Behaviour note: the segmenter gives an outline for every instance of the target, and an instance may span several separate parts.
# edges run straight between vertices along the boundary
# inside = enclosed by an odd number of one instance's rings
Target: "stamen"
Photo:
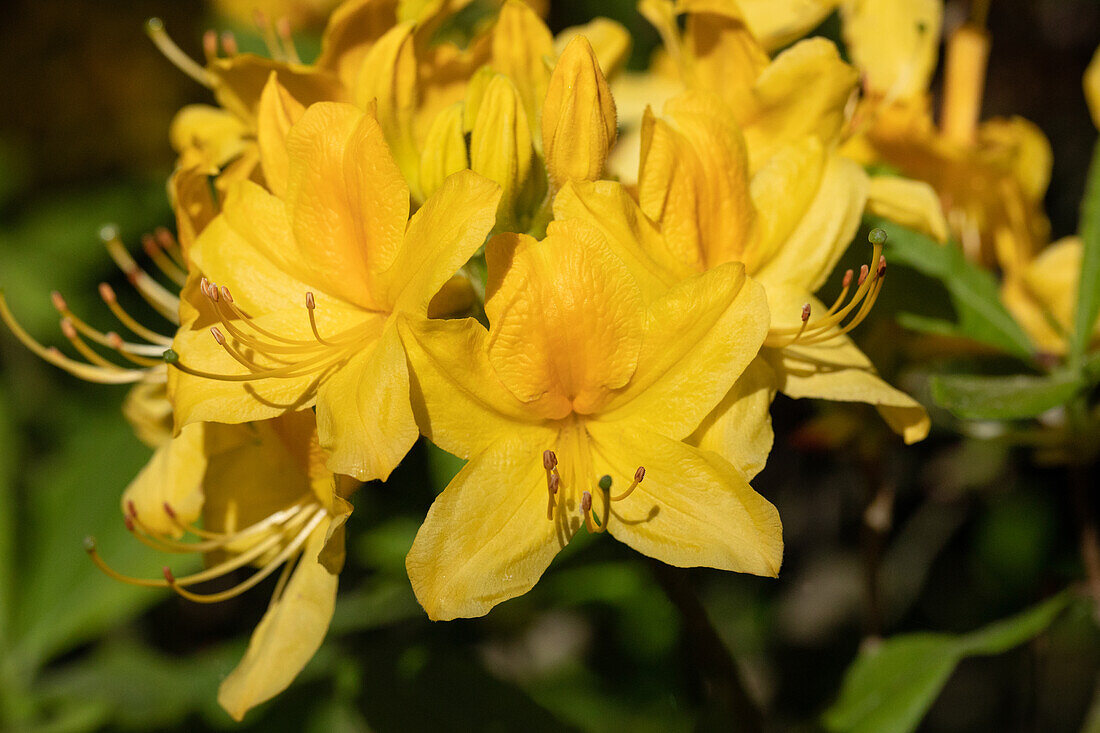
[[[851,283],[852,271],[845,272],[841,294],[823,317],[815,321],[809,321],[809,305],[803,305],[801,323],[798,327],[772,329],[764,343],[771,348],[783,348],[797,343],[806,344],[821,343],[852,330],[866,318],[877,299],[881,289],[887,263],[882,252],[887,237],[883,230],[875,229],[867,236],[873,247],[872,262],[876,264],[873,271],[867,264],[861,267],[856,290],[848,304],[841,307]],[[847,323],[842,322],[851,315]]]
[[[230,31],[226,31],[222,33],[221,38],[222,46],[227,56],[231,57],[239,54],[239,47],[234,34]]]
[[[149,233],[142,236],[142,245],[144,250],[165,276],[182,288],[186,282],[186,273],[182,270],[162,251],[156,238]]]
[[[148,303],[164,317],[171,322],[178,325],[179,298],[167,290],[143,270],[130,255],[121,241],[117,229],[113,226],[106,226],[101,229],[100,236],[108,252],[117,265],[127,277],[129,281]]]
[[[209,28],[203,35],[203,45],[204,55],[208,64],[218,57],[218,38],[217,31]]]
[[[332,344],[327,341],[320,335],[316,320],[315,313],[316,305],[314,296],[312,292],[306,291],[306,307],[312,332],[315,338],[319,343],[331,346]]]
[[[631,494],[644,479],[646,471],[644,467],[639,466],[634,475],[633,481],[627,489],[622,493],[609,499],[613,502],[623,500],[631,495]]]
[[[92,364],[108,369],[122,369],[106,359],[89,347],[85,341],[81,338],[73,324],[68,318],[61,318],[60,325],[63,334],[66,338],[80,354]]]
[[[279,61],[286,61],[288,60],[279,42],[272,25],[265,14],[258,8],[254,10],[254,21],[260,32],[266,46],[272,59]]]
[[[260,570],[241,583],[223,592],[204,595],[191,592],[183,588],[172,576],[170,570],[166,568],[165,576],[168,586],[178,594],[194,602],[203,603],[215,603],[235,597],[255,586],[288,561],[306,542],[314,529],[319,525],[326,515],[324,511],[318,511],[294,539],[274,558]]]
[[[297,51],[292,35],[291,25],[288,17],[284,16],[276,20],[276,32],[280,39],[283,51],[286,58],[291,64],[301,64],[301,59]]]
[[[155,17],[147,20],[145,25],[146,33],[164,56],[181,71],[200,84],[209,88],[213,88],[213,82],[208,72],[182,51],[167,33],[162,20]]]
[[[106,283],[100,283],[98,290],[100,297],[119,321],[131,332],[153,344],[166,345],[171,344],[171,339],[144,326],[123,309],[117,300],[117,295],[111,286]]]
[[[584,515],[587,530],[591,533],[595,534],[604,531],[602,527],[594,521],[594,515],[592,511],[592,494],[587,490],[582,493],[581,504],[581,508]]]
[[[104,384],[128,384],[140,381],[147,375],[145,370],[124,369],[116,367],[109,369],[76,361],[65,356],[56,347],[45,347],[27,333],[14,318],[2,292],[0,292],[0,318],[24,346],[44,360],[85,381]]]
[[[158,241],[159,245],[168,255],[181,269],[186,270],[187,266],[184,260],[181,247],[173,234],[166,227],[157,227],[154,231],[154,235]]]

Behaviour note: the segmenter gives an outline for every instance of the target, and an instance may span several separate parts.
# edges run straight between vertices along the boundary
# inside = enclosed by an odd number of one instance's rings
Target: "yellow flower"
[[[724,395],[756,353],[767,331],[767,309],[761,288],[746,278],[741,265],[727,264],[673,286],[647,304],[632,264],[638,257],[581,220],[552,221],[542,243],[526,235],[502,234],[489,243],[488,331],[476,320],[431,321],[412,317],[401,322],[413,371],[419,423],[424,434],[440,447],[469,461],[433,504],[405,562],[416,594],[431,618],[438,620],[483,615],[501,601],[527,592],[583,523],[590,532],[605,531],[639,551],[676,566],[707,566],[774,577],[782,555],[781,528],[776,509],[754,491],[736,468],[718,456],[681,443]]]
[[[134,585],[169,588],[193,602],[214,603],[237,596],[282,568],[269,608],[254,631],[244,659],[221,684],[218,702],[238,721],[249,709],[284,690],[320,647],[332,616],[344,551],[343,525],[352,508],[337,490],[336,478],[324,466],[312,411],[304,410],[252,425],[193,424],[160,448],[124,494],[126,525],[142,543],[171,554],[199,553],[207,560],[205,570],[177,578],[165,567],[164,579],[150,580],[120,575],[99,556],[94,539],[86,539],[86,550],[98,566],[111,577]],[[250,564],[258,570],[228,590],[205,595],[190,588],[226,575]],[[201,517],[202,528],[193,524]]]
[[[865,165],[885,164],[906,177],[929,183],[938,195],[951,230],[970,259],[983,264],[1009,268],[1026,261],[1048,240],[1049,225],[1041,207],[1051,170],[1051,147],[1040,129],[1022,118],[992,119],[979,124],[989,42],[983,19],[963,25],[952,34],[947,46],[943,102],[938,126],[933,119],[928,89],[938,51],[942,10],[941,1],[898,2],[868,0],[850,5],[844,15],[844,35],[851,57],[864,74],[866,94],[853,125],[854,137],[846,143],[845,152]],[[894,195],[885,206],[898,206],[906,198]],[[927,226],[921,228],[938,238],[940,233]]]
[[[929,428],[929,418],[917,401],[881,381],[866,357],[845,334],[866,317],[881,288],[885,266],[880,242],[858,277],[848,272],[842,292],[830,308],[814,298],[858,228],[867,194],[867,177],[855,163],[830,153],[813,136],[778,150],[760,170],[750,175],[745,141],[718,101],[704,95],[691,94],[674,99],[665,108],[669,121],[646,118],[637,203],[617,184],[606,182],[568,186],[555,201],[556,216],[584,218],[627,247],[630,243],[647,253],[639,269],[649,272],[650,293],[659,294],[675,281],[732,262],[743,263],[749,276],[764,287],[771,313],[771,330],[757,359],[736,388],[692,439],[701,446],[721,453],[751,476],[762,467],[771,445],[770,430],[758,432],[749,440],[739,426],[748,410],[765,416],[776,388],[790,396],[866,402],[876,406],[893,429],[911,443],[924,438]]]
[[[109,384],[134,384],[123,409],[139,437],[157,450],[124,493],[122,503],[127,526],[142,542],[171,553],[201,553],[209,564],[205,571],[184,577],[147,580],[122,576],[104,563],[90,538],[85,546],[97,564],[113,578],[148,587],[169,587],[196,602],[213,602],[238,595],[282,567],[284,572],[267,613],[257,627],[244,660],[223,682],[218,701],[238,720],[248,708],[274,696],[289,684],[321,644],[331,616],[343,550],[342,526],[350,507],[336,491],[336,478],[324,468],[312,412],[302,411],[252,425],[191,424],[172,437],[172,409],[165,392],[166,365],[154,357],[172,342],[138,321],[120,305],[114,291],[104,283],[99,292],[122,326],[134,332],[141,342],[124,341],[117,333],[97,331],[76,315],[57,292],[52,297],[65,335],[85,362],[66,357],[58,349],[43,347],[19,326],[0,295],[0,316],[23,343],[44,359],[84,380]],[[141,295],[173,324],[179,300],[137,265],[110,227],[102,233],[108,251]],[[182,281],[187,264],[182,249],[165,229],[143,239],[146,252],[167,278]],[[199,595],[189,588],[251,564],[259,571],[232,589],[210,595]],[[88,342],[121,357],[128,364],[125,368],[107,359]],[[197,542],[182,543],[183,534],[194,534]],[[201,517],[202,529],[193,525]]]
[[[455,174],[410,218],[409,190],[388,148],[378,121],[350,105],[321,102],[305,110],[285,135],[286,177],[284,182],[265,154],[262,165],[276,195],[247,180],[230,188],[222,213],[201,233],[190,254],[197,271],[183,292],[182,325],[170,353],[169,387],[178,426],[207,421],[241,423],[268,418],[316,404],[320,441],[329,454],[329,469],[364,480],[387,477],[418,436],[411,408],[405,357],[395,324],[395,313],[426,314],[430,300],[482,244],[493,223],[500,193],[497,185],[468,171]]]

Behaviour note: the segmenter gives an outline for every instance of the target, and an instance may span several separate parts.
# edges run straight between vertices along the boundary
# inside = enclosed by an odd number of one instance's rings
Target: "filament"
[[[162,20],[158,18],[150,18],[145,25],[147,34],[159,50],[174,66],[200,84],[209,88],[213,88],[213,81],[209,73],[180,49],[167,33]]]

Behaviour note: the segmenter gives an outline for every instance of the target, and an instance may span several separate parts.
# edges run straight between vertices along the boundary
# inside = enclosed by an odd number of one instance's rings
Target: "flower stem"
[[[764,729],[764,714],[745,686],[736,662],[712,624],[686,570],[666,565],[658,561],[650,560],[650,567],[656,580],[680,614],[684,634],[693,669],[697,671],[700,691],[713,715],[720,716],[730,729],[746,733],[761,733]]]

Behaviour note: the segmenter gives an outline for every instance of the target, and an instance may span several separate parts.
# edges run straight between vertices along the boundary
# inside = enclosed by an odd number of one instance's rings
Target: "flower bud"
[[[578,36],[569,43],[559,60],[551,77],[542,118],[543,151],[552,187],[555,191],[568,180],[596,180],[601,176],[608,154],[616,139],[616,111],[609,87],[590,44],[584,37]]]
[[[470,148],[471,169],[497,183],[503,188],[498,211],[498,227],[507,228],[517,224],[535,197],[534,152],[526,113],[514,84],[504,75],[496,75],[488,85],[482,98],[472,132]]]

